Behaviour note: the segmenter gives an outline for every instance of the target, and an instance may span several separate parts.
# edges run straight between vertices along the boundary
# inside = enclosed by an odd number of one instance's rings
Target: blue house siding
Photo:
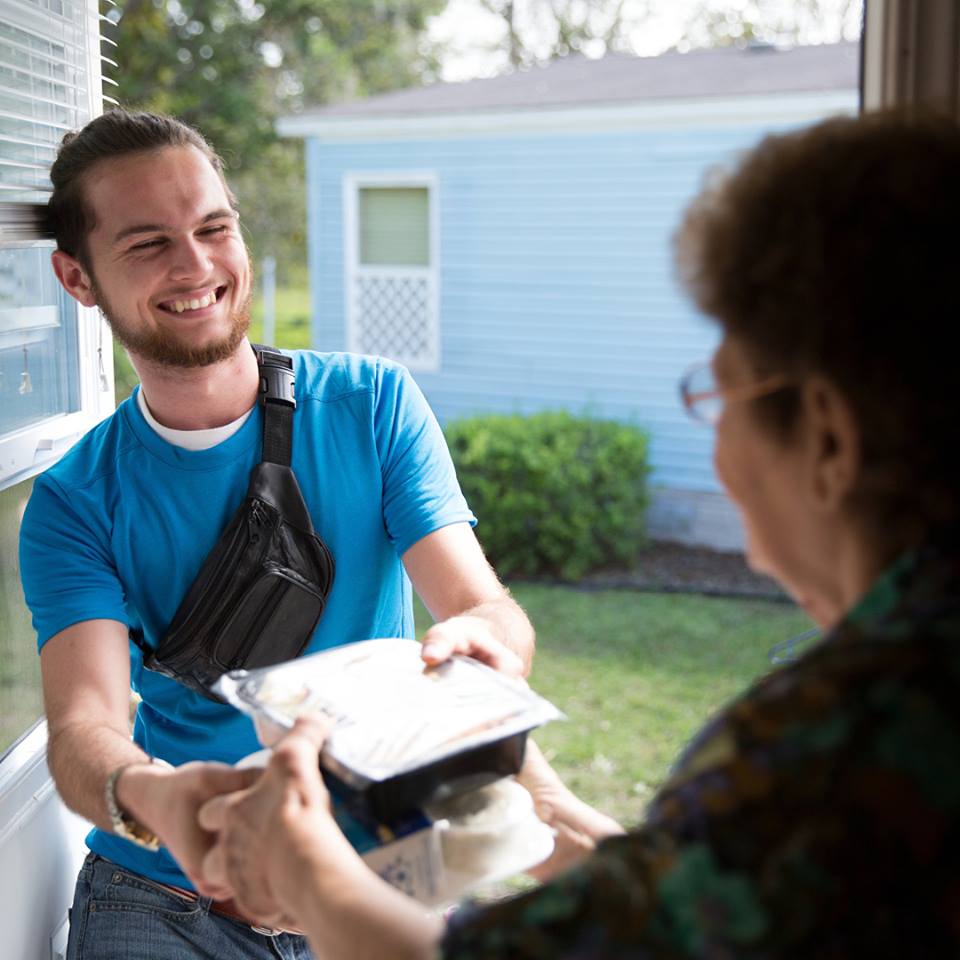
[[[715,329],[691,308],[674,281],[671,239],[685,205],[701,186],[705,170],[753,144],[768,128],[750,127],[699,129],[651,129],[527,136],[514,135],[343,143],[308,142],[308,182],[314,343],[320,349],[342,349],[346,345],[343,182],[346,175],[409,171],[434,173],[439,207],[440,369],[416,377],[440,420],[485,412],[528,412],[559,407],[637,423],[650,431],[653,484],[686,491],[718,491],[711,464],[712,432],[688,421],[677,400],[677,380],[688,364],[708,356],[717,340]]]

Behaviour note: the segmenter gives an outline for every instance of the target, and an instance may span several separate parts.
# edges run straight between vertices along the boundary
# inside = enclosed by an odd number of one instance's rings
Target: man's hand
[[[331,814],[329,797],[319,772],[318,756],[329,727],[313,717],[300,718],[293,729],[277,746],[262,776],[247,790],[209,800],[199,811],[199,827],[218,834],[218,842],[205,856],[202,867],[202,888],[228,890],[242,909],[261,923],[289,929],[298,926],[289,909],[310,886],[309,877],[316,859],[345,841]]]
[[[153,830],[189,878],[203,895],[221,899],[229,892],[214,885],[203,884],[201,866],[204,857],[216,839],[198,824],[198,810],[212,797],[247,787],[259,777],[260,770],[238,770],[225,764],[190,762],[172,770],[154,765],[136,764],[124,769],[115,785],[118,804],[139,822]]]
[[[512,675],[525,675],[529,671],[534,649],[534,631],[526,615],[499,580],[487,562],[472,530],[467,523],[454,523],[427,535],[407,550],[402,559],[414,587],[432,616],[437,622],[425,637],[424,660],[434,666],[455,653],[470,655]]]
[[[625,831],[616,821],[593,808],[578,798],[566,787],[533,741],[528,738],[523,766],[516,778],[532,795],[537,816],[556,831],[554,850],[550,858],[526,872],[543,882],[578,863],[594,850],[598,842],[605,837],[621,834]]]
[[[509,676],[522,677],[525,672],[524,664],[520,657],[497,639],[490,621],[480,616],[460,615],[435,624],[427,631],[423,639],[422,658],[431,667],[448,660],[453,654],[461,654],[472,657]]]

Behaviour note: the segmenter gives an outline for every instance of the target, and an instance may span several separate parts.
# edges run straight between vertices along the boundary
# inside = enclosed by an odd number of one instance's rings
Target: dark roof
[[[544,107],[573,107],[591,104],[619,104],[649,100],[856,89],[859,81],[859,44],[852,42],[780,49],[768,46],[713,48],[682,53],[672,52],[651,58],[615,53],[593,60],[575,54],[544,65],[489,79],[417,87],[306,111],[299,116],[329,119],[476,112],[498,112]]]

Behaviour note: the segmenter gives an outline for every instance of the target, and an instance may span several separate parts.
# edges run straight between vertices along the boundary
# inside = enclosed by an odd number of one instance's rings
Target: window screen
[[[35,635],[21,594],[17,549],[20,521],[32,484],[31,476],[65,450],[72,440],[95,422],[98,393],[82,386],[81,379],[90,380],[91,348],[80,349],[80,310],[58,285],[49,260],[53,242],[47,237],[43,211],[51,189],[49,171],[63,134],[83,125],[100,109],[100,42],[97,4],[88,0],[0,0],[0,549],[0,756],[42,713]],[[86,319],[88,331],[100,326],[92,312]]]
[[[22,248],[0,247],[0,437],[46,419],[76,411],[81,406],[78,372],[77,311],[75,302],[64,293],[57,282],[50,264],[51,245],[43,244]]]
[[[80,410],[78,307],[60,288],[49,265],[53,243],[45,236],[44,207],[51,189],[49,170],[64,133],[82,126],[100,109],[100,41],[99,24],[108,20],[99,17],[96,3],[85,0],[0,0],[0,442],[29,426]],[[6,456],[0,463],[0,485],[17,478],[25,468],[22,457]]]
[[[359,264],[366,266],[430,266],[429,210],[429,196],[427,188],[409,187],[388,188],[364,187],[359,190]]]
[[[15,486],[0,490],[0,759],[10,745],[42,715],[42,700],[35,633],[21,591],[18,549],[20,519],[32,488],[32,480],[27,480]]]
[[[20,520],[35,474],[58,457],[103,415],[109,396],[96,371],[100,324],[95,312],[82,309],[60,289],[49,261],[53,243],[45,234],[44,208],[51,189],[49,170],[64,132],[83,126],[100,108],[101,92],[99,14],[94,0],[0,0],[0,760],[4,752],[42,713],[36,640],[20,589],[17,546]]]

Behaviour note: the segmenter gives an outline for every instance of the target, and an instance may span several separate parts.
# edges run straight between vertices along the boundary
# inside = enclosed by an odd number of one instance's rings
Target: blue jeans
[[[91,853],[85,860],[78,877],[73,905],[71,909],[67,960],[314,960],[305,938],[287,934],[272,937],[257,932],[241,922],[210,912],[210,900],[206,898],[190,901],[176,895],[148,879],[130,872]]]

